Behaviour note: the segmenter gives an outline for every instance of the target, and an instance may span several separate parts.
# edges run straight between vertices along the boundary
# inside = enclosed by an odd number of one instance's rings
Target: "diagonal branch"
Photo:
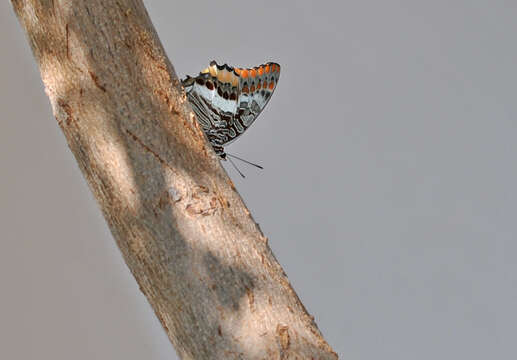
[[[182,359],[338,359],[291,287],[287,278],[271,251],[264,237],[207,143],[141,1],[137,0],[69,0],[12,0],[13,7],[26,32],[57,121],[100,207],[126,262]]]

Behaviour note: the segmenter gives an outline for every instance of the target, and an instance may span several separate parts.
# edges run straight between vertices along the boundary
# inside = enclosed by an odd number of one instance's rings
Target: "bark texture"
[[[13,7],[27,35],[56,119],[99,205],[128,266],[164,327],[179,356],[184,359],[338,359],[293,290],[285,274],[273,255],[263,235],[206,141],[141,0],[12,0]]]

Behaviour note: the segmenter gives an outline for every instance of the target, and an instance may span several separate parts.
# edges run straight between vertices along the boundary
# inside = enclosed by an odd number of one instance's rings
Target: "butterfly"
[[[264,108],[270,99],[276,87],[280,73],[280,66],[276,63],[271,62],[252,68],[242,68],[232,67],[226,64],[220,66],[214,61],[196,77],[187,76],[182,82],[185,92],[199,123],[207,137],[215,152],[220,158],[226,160],[227,156],[223,148],[234,141],[248,129]]]

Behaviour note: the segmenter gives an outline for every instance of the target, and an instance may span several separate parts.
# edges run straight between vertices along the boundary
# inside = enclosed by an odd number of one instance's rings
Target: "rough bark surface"
[[[204,138],[171,64],[167,58],[142,2],[138,0],[68,0],[12,0],[13,7],[27,35],[56,119],[99,205],[128,266],[161,322],[181,359],[338,359],[293,290],[285,274],[273,255],[264,237]]]

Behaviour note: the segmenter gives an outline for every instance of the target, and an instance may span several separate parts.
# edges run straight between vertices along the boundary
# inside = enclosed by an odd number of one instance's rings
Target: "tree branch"
[[[286,276],[274,257],[263,235],[206,141],[141,1],[137,0],[108,1],[104,0],[12,0],[13,7],[26,32],[57,121],[100,207],[126,262],[182,359],[337,359],[290,285]]]

